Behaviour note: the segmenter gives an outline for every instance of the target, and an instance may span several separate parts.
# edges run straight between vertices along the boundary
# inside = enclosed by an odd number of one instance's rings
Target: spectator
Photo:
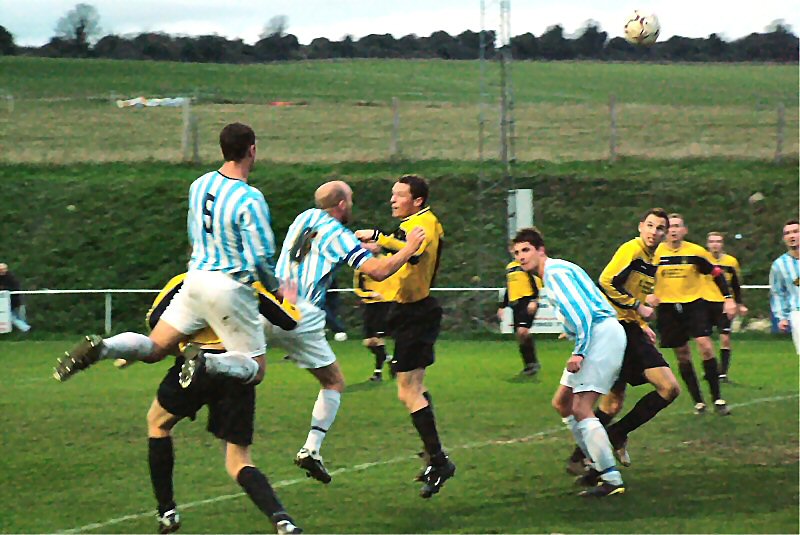
[[[14,327],[23,332],[27,332],[31,329],[30,325],[26,322],[26,311],[22,296],[18,294],[11,294],[11,322]],[[12,292],[21,291],[21,286],[18,280],[8,268],[8,264],[0,263],[0,290],[7,290]]]

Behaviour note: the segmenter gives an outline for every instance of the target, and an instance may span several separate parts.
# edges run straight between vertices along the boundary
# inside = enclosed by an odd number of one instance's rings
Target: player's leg
[[[690,334],[694,338],[702,357],[704,373],[704,378],[708,384],[714,403],[715,411],[721,415],[729,415],[730,411],[721,395],[721,391],[718,365],[711,336],[712,332],[712,315],[715,322],[719,317],[713,313],[713,305],[701,299],[686,305],[690,324]]]
[[[537,358],[535,344],[530,328],[534,318],[529,314],[527,309],[530,299],[526,298],[522,298],[515,303],[512,308],[516,338],[518,343],[519,351],[523,361],[523,370],[520,372],[524,375],[535,375],[540,370],[541,366]]]
[[[148,462],[151,481],[157,504],[157,520],[160,533],[171,533],[180,529],[180,517],[174,497],[173,481],[174,453],[171,429],[183,418],[167,411],[155,398],[147,414],[148,440]]]
[[[730,334],[723,331],[721,331],[719,336],[720,368],[719,373],[720,381],[724,383],[728,381],[728,373],[730,368],[731,358],[731,349]]]

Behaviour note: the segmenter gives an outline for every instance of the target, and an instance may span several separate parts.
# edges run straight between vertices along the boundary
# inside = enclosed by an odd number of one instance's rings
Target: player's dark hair
[[[666,211],[662,208],[658,207],[654,207],[645,212],[641,218],[639,222],[644,222],[650,215],[654,215],[659,218],[664,219],[666,228],[670,227],[669,226],[669,216]]]
[[[238,122],[226,125],[220,133],[219,140],[223,156],[226,161],[231,161],[238,162],[246,157],[249,149],[256,141],[256,137],[253,129],[249,126]]]
[[[542,233],[536,227],[531,227],[527,228],[519,229],[512,242],[516,244],[521,243],[529,243],[536,249],[543,247],[545,245]]]
[[[793,225],[800,224],[800,221],[799,223],[798,219],[790,219],[785,222],[783,226]]]
[[[400,177],[397,182],[400,183],[409,185],[411,194],[413,199],[422,198],[423,200],[423,206],[426,206],[429,193],[429,188],[425,179],[420,176],[412,174],[408,174]]]

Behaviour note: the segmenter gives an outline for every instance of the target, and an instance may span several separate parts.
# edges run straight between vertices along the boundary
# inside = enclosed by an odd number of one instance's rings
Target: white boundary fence
[[[0,292],[0,300],[9,303],[11,294],[28,295],[86,294],[103,294],[105,301],[104,328],[106,336],[112,333],[113,294],[140,294],[144,293],[157,294],[161,290],[143,289],[80,289],[68,290],[48,289],[10,292]],[[556,333],[561,332],[560,326],[552,310],[545,306],[540,309],[532,330],[537,333]],[[505,287],[446,287],[442,288],[432,288],[432,292],[493,292],[500,295]],[[506,333],[514,332],[511,326],[511,309],[506,307],[504,319],[501,325],[501,332]],[[744,285],[741,289],[769,289],[770,285]],[[329,290],[332,292],[351,293],[353,289],[340,288]],[[5,305],[0,301],[0,311]],[[0,330],[0,334],[4,331]]]

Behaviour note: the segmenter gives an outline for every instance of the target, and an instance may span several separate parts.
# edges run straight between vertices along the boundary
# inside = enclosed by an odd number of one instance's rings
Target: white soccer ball
[[[338,332],[334,334],[334,340],[338,342],[342,342],[347,341],[348,337],[346,333],[344,332]]]
[[[644,45],[649,46],[656,42],[660,31],[660,24],[655,14],[645,14],[639,11],[635,11],[626,21],[624,29],[624,38],[629,42],[636,45]]]

